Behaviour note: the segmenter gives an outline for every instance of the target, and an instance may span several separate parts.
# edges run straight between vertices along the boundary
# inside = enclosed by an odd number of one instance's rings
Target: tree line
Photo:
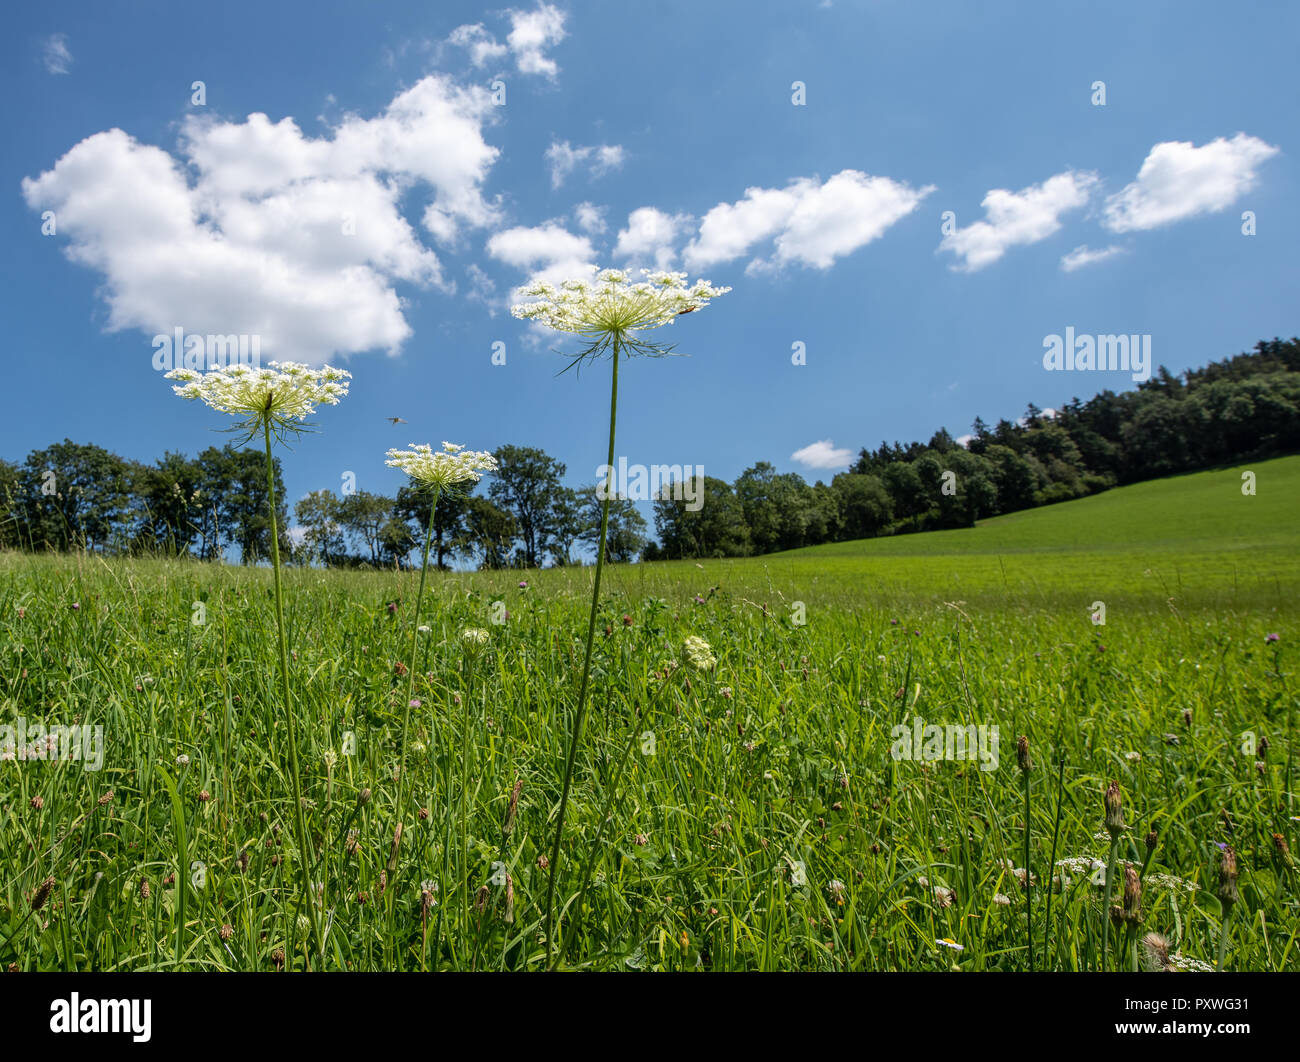
[[[1076,399],[1050,415],[1032,404],[1018,420],[1001,419],[992,427],[978,417],[962,444],[941,427],[928,441],[863,448],[848,471],[814,484],[760,461],[730,483],[705,476],[698,505],[665,491],[652,503],[656,542],[632,500],[612,498],[607,543],[612,562],[753,555],[835,541],[972,525],[977,519],[1092,494],[1120,484],[1300,450],[1300,339],[1260,341],[1252,351],[1174,376],[1163,367],[1133,391]],[[21,465],[0,460],[0,548],[180,555],[212,560],[235,552],[245,564],[270,557],[265,454],[258,450],[210,447],[193,458],[170,451],[153,465],[127,460],[97,446],[65,441],[31,453]],[[342,494],[317,489],[296,502],[289,520],[278,459],[273,463],[282,553],[297,563],[333,566],[402,566],[430,533],[433,561],[442,568],[457,562],[483,568],[531,568],[572,564],[598,541],[601,504],[595,485],[577,489],[564,486],[565,465],[539,448],[506,444],[494,451],[499,467],[482,491],[442,495],[431,513],[428,494],[404,486],[392,497],[362,490]]]
[[[883,443],[875,450],[863,448],[848,471],[811,486],[796,474],[778,474],[770,463],[759,462],[730,483],[706,477],[703,506],[691,513],[680,500],[662,499],[654,503],[658,542],[646,546],[646,559],[754,555],[827,542],[935,529],[969,527],[978,519],[1093,494],[1118,485],[1300,450],[1300,339],[1260,341],[1252,351],[1173,376],[1163,366],[1133,392],[1104,391],[1084,402],[1077,398],[1050,415],[1031,404],[1019,420],[1000,419],[992,428],[978,416],[962,445],[941,427],[926,443]]]

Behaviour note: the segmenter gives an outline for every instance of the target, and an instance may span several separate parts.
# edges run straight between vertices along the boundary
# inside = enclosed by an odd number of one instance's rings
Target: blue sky
[[[556,378],[568,341],[510,318],[510,291],[539,272],[554,277],[588,265],[673,267],[735,290],[665,332],[689,358],[634,362],[622,375],[618,452],[631,462],[694,464],[729,481],[757,460],[828,480],[861,445],[966,432],[977,413],[989,420],[1133,385],[1129,373],[1045,372],[1044,337],[1058,333],[1149,333],[1155,361],[1177,372],[1297,329],[1297,83],[1292,62],[1300,15],[1294,4],[785,3],[342,4],[47,3],[5,13],[0,223],[8,349],[0,409],[0,456],[12,460],[66,436],[142,460],[223,442],[221,416],[177,399],[152,363],[155,333],[259,333],[264,356],[338,364],[354,373],[352,394],[283,460],[291,500],[355,473],[360,488],[393,492],[401,477],[382,465],[387,447],[448,439],[482,450],[507,442],[541,446],[567,464],[570,484],[592,482],[604,457],[608,378],[604,367]],[[806,365],[791,365],[792,344],[805,344]],[[1243,235],[1242,211],[1254,212],[1256,234]],[[492,365],[493,343],[505,343],[506,365]],[[40,232],[49,209],[57,232]]]

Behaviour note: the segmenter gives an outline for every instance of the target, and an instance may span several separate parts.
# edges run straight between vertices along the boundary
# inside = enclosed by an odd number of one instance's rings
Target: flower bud
[[[1230,845],[1225,844],[1221,846],[1219,868],[1219,883],[1217,894],[1219,900],[1226,912],[1238,902],[1239,896],[1237,885],[1238,873],[1236,854],[1234,848]]]
[[[1124,828],[1124,821],[1121,795],[1118,780],[1112,780],[1105,793],[1104,799],[1105,815],[1105,827],[1112,840],[1116,840]]]
[[[1023,772],[1027,773],[1032,767],[1032,763],[1030,755],[1028,739],[1026,735],[1020,735],[1017,740],[1017,758],[1019,769]]]

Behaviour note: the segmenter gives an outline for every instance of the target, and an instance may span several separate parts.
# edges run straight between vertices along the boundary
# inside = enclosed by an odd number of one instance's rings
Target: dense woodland
[[[1261,341],[1252,351],[1173,376],[1162,367],[1136,390],[1073,401],[1049,416],[1032,404],[1018,420],[975,421],[964,446],[942,427],[928,441],[863,448],[849,471],[813,484],[760,461],[731,483],[705,476],[702,507],[689,512],[686,501],[664,496],[653,503],[656,542],[634,502],[616,498],[611,506],[608,540],[611,561],[760,554],[826,542],[972,525],[977,519],[1092,494],[1122,484],[1300,450],[1300,339]],[[127,460],[97,446],[64,441],[30,453],[21,465],[0,460],[0,548],[230,558],[256,564],[270,554],[265,453],[259,449],[209,448],[195,457],[169,452],[152,465]],[[579,491],[564,485],[565,465],[536,447],[504,445],[495,452],[500,470],[470,495],[443,496],[431,515],[428,496],[404,487],[393,498],[369,492],[312,491],[287,510],[278,460],[275,469],[282,552],[297,563],[342,566],[404,566],[422,544],[432,518],[434,558],[440,566],[527,567],[572,564],[591,552],[599,532],[600,504],[594,486]]]

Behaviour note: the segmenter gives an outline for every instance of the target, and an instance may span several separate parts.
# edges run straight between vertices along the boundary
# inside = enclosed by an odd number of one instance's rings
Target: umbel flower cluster
[[[458,444],[443,442],[443,451],[434,451],[429,444],[411,444],[412,450],[389,449],[386,465],[399,469],[420,484],[442,489],[469,482],[477,482],[483,473],[495,471],[497,464],[495,458],[488,452],[466,450]]]
[[[239,364],[205,373],[180,367],[167,373],[165,378],[181,382],[172,390],[181,397],[190,400],[199,399],[215,410],[243,418],[247,426],[258,427],[264,420],[274,429],[288,428],[310,416],[318,405],[335,405],[348,394],[350,372],[326,366],[318,370],[293,362],[271,362],[265,369]]]
[[[594,342],[615,336],[621,337],[672,322],[676,317],[704,307],[710,300],[731,290],[727,287],[715,287],[708,281],[700,280],[688,286],[685,273],[643,270],[644,281],[633,283],[625,271],[609,269],[599,273],[593,281],[579,278],[567,280],[558,285],[538,282],[521,293],[537,301],[513,305],[511,313],[517,318],[538,322],[555,330],[582,336]]]

